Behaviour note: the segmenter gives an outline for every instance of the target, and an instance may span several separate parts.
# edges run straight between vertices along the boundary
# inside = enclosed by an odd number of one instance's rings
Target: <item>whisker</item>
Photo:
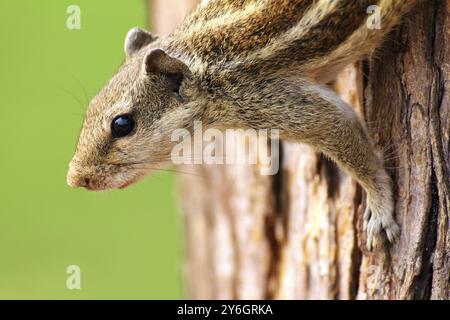
[[[390,152],[392,153],[383,155],[383,160],[386,161],[394,159],[400,159],[401,157],[401,155],[394,153],[396,152]]]
[[[137,167],[135,168],[131,168],[131,170],[137,170],[148,169],[163,172],[167,172],[181,174],[189,175],[207,179],[211,179],[212,178],[205,175],[198,174],[191,172],[184,171],[175,169],[168,169],[152,167]]]
[[[77,96],[68,90],[61,87],[58,88],[63,92],[67,94],[71,97],[80,105],[83,110],[84,110],[85,106],[86,105],[83,105],[82,101],[76,97]]]
[[[86,103],[87,106],[89,103],[89,99],[88,95],[84,86],[78,78],[73,75],[72,75],[75,80],[77,81],[83,92],[83,93]]]
[[[166,162],[172,162],[172,158],[170,157],[157,157],[151,159],[139,161],[131,162],[112,162],[107,164],[111,165],[124,166],[131,165],[148,164]],[[224,162],[223,164],[227,164],[226,161],[227,157],[233,157],[233,161],[238,156],[237,160],[242,159],[247,159],[248,155],[247,153],[235,153],[231,154],[224,154],[211,156],[214,158],[216,157],[221,158],[223,158]],[[200,156],[192,157],[187,157],[182,159],[191,161],[202,160],[202,163],[181,163],[184,164],[203,164],[204,156],[202,155],[198,155]]]
[[[383,155],[387,156],[391,154],[399,153],[399,151],[393,143],[390,147],[384,149],[383,151]]]
[[[80,118],[81,116],[81,118],[85,115],[78,113],[70,113],[70,115],[75,116],[78,118]]]
[[[136,166],[129,169],[133,170],[137,170],[148,169],[153,170],[170,172],[177,173],[195,175],[201,177],[206,178],[206,176],[199,175],[192,172],[183,171],[176,169],[171,169],[163,168],[147,165],[148,164],[154,163],[155,164],[160,163],[160,161],[144,161],[140,162],[136,162],[116,163],[108,163],[108,165],[127,166]],[[141,166],[138,165],[143,165]]]
[[[384,168],[389,169],[407,169],[411,167],[406,166],[388,166]]]
[[[386,162],[394,160],[397,160],[401,158],[400,156],[396,156],[392,157],[386,158],[383,160]]]
[[[88,95],[86,91],[85,87],[79,79],[74,73],[69,70],[66,70],[67,73],[76,81],[78,85],[81,89],[83,92],[84,97],[85,101],[85,105],[87,105],[89,104],[89,100]]]

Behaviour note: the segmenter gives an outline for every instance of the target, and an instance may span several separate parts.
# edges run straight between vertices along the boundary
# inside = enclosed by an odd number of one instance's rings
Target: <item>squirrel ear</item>
[[[189,69],[187,65],[180,60],[172,57],[167,54],[161,49],[154,49],[147,54],[144,61],[144,65],[146,74],[162,75],[166,78],[169,88],[172,92],[177,93],[180,97],[185,99],[193,97],[197,91],[193,74]]]
[[[136,27],[128,31],[125,41],[124,49],[127,56],[131,56],[137,51],[148,44],[158,39],[159,38],[146,31]]]

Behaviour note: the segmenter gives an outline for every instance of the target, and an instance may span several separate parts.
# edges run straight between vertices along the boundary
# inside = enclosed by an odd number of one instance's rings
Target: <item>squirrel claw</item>
[[[386,237],[390,243],[393,243],[399,235],[400,231],[399,227],[392,217],[391,213],[378,213],[374,214],[370,208],[366,208],[364,215],[364,220],[363,229],[366,231],[367,235],[366,245],[368,250],[371,251],[380,244],[384,242],[382,234],[384,230]]]

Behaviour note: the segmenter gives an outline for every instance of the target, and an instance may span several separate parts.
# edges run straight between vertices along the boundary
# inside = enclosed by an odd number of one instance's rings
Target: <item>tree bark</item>
[[[341,97],[352,105],[366,121],[373,138],[386,160],[386,165],[395,183],[396,219],[401,227],[401,238],[392,246],[368,252],[365,246],[365,235],[362,229],[362,215],[365,205],[365,194],[359,186],[328,160],[305,145],[282,142],[280,151],[281,169],[275,176],[261,176],[257,165],[184,166],[180,171],[192,173],[179,175],[185,231],[185,278],[188,298],[197,299],[450,299],[450,234],[449,230],[450,114],[450,0],[432,0],[421,3],[388,38],[385,44],[373,58],[359,62],[345,69],[334,82],[334,87]],[[166,34],[197,1],[153,0],[150,12],[155,30]]]

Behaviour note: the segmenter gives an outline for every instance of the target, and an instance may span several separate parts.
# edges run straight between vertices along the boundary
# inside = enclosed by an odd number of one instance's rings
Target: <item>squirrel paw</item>
[[[376,212],[367,207],[364,214],[364,229],[367,234],[367,239],[366,244],[369,251],[376,247],[382,243],[384,238],[382,234],[383,230],[389,242],[393,243],[400,233],[400,229],[396,222],[394,221],[391,210],[387,212],[380,211]]]

